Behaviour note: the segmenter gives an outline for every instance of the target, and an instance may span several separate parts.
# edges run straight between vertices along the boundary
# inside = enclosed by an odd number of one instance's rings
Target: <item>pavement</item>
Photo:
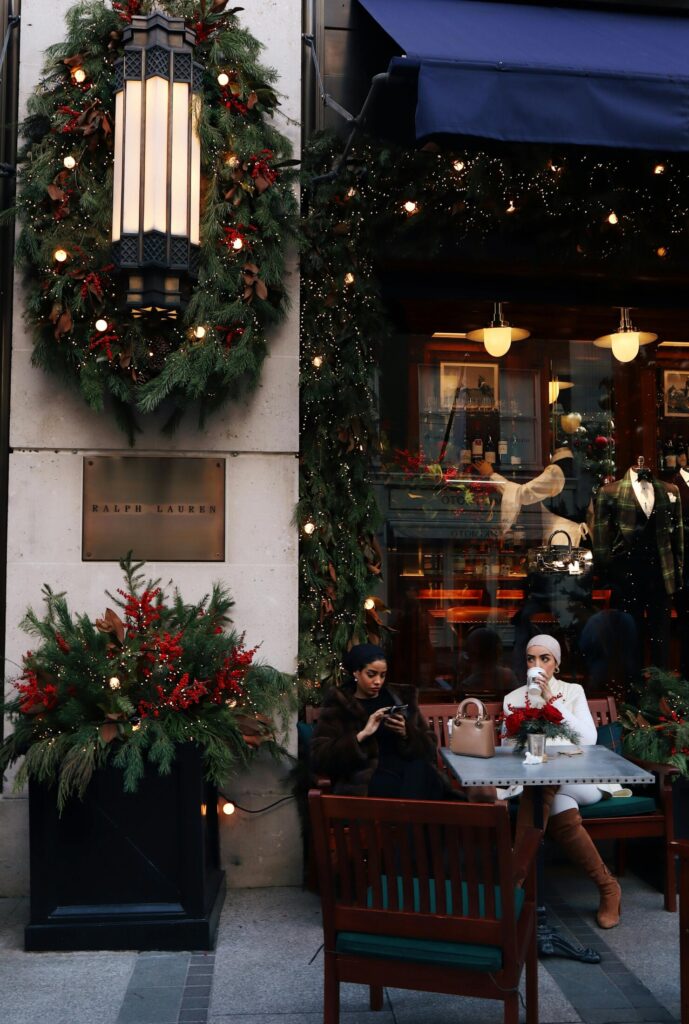
[[[28,919],[28,900],[0,899],[0,1023],[5,1024],[318,1024],[322,1019],[322,939],[319,897],[298,888],[228,890],[214,953],[169,952],[24,953],[22,931]],[[540,1024],[671,1024],[679,1021],[678,915],[664,912],[661,893],[633,873],[624,877],[622,925],[605,933],[594,925],[595,889],[566,865],[553,865],[547,872],[550,923],[602,953],[600,965],[587,965],[556,958],[542,960],[539,968]],[[503,1008],[495,1002],[387,988],[382,1012],[369,1012],[367,988],[343,985],[341,1024],[431,1024],[436,1021],[499,1024]]]

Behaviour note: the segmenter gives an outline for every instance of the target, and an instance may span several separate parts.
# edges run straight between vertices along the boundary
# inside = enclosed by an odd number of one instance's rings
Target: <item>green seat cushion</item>
[[[653,798],[646,796],[633,796],[625,798],[619,798],[603,799],[594,804],[580,807],[580,812],[583,819],[618,817],[622,817],[652,813],[657,810],[657,805]]]
[[[399,960],[486,971],[499,970],[502,966],[502,953],[500,947],[413,938],[406,938],[355,932],[342,932],[337,935],[336,950],[340,953]],[[524,903],[524,890],[515,887],[515,910],[518,918]],[[429,904],[431,914],[436,912],[435,882],[431,879],[429,883]],[[484,885],[478,885],[479,917],[484,916],[485,900]],[[420,910],[418,879],[413,879],[413,898],[414,910]],[[462,913],[468,914],[468,889],[466,883],[462,883]],[[500,886],[495,886],[496,917],[500,918],[502,913]],[[452,914],[451,882],[445,881],[448,912]],[[383,907],[388,907],[387,878],[382,878]],[[404,909],[403,902],[402,879],[398,877],[398,896],[400,909]],[[369,906],[373,899],[369,893]]]

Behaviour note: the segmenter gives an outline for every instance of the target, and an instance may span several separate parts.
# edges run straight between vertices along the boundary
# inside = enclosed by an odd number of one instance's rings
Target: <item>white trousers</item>
[[[550,813],[551,817],[567,810],[596,803],[602,799],[603,794],[597,786],[590,784],[574,784],[570,785],[562,785],[558,790],[554,798]]]

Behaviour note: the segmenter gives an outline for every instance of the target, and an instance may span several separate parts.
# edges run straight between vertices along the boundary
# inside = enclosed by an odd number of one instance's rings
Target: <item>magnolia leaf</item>
[[[104,743],[109,743],[117,737],[119,733],[118,726],[112,722],[106,722],[100,726],[100,736]]]
[[[350,233],[351,229],[351,225],[346,222],[339,222],[334,226],[333,230],[333,234],[338,235],[345,235]]]
[[[65,309],[60,315],[57,321],[54,332],[54,336],[58,340],[64,335],[69,333],[72,329],[73,325],[73,320],[72,315],[69,309]]]
[[[255,283],[255,291],[259,298],[266,300],[268,296],[268,290],[266,284],[259,277]]]
[[[62,312],[62,306],[60,302],[55,302],[52,307],[49,315],[49,319],[51,323],[56,324]]]
[[[329,574],[333,581],[337,583],[337,574],[334,566],[332,562],[329,562],[328,567]]]
[[[114,610],[107,608],[102,618],[96,619],[95,623],[96,627],[100,632],[107,633],[111,633],[115,635],[120,644],[123,643],[125,634],[125,627],[124,623]]]
[[[50,198],[54,201],[62,201],[65,197],[65,193],[63,190],[53,183],[52,183],[47,186],[47,191]]]
[[[247,99],[246,104],[249,110],[253,109],[258,101],[258,97],[256,91],[251,91]]]
[[[64,58],[62,62],[69,68],[74,68],[79,67],[83,65],[83,56],[79,54],[70,57]]]

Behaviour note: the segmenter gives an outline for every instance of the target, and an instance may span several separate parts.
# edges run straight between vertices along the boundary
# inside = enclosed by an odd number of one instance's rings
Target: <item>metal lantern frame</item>
[[[135,317],[156,314],[175,318],[185,302],[185,294],[191,281],[197,276],[200,250],[200,142],[197,129],[203,68],[193,60],[195,34],[179,19],[158,11],[146,16],[134,16],[123,34],[124,56],[116,62],[112,238],[114,263],[128,274],[127,303]]]

